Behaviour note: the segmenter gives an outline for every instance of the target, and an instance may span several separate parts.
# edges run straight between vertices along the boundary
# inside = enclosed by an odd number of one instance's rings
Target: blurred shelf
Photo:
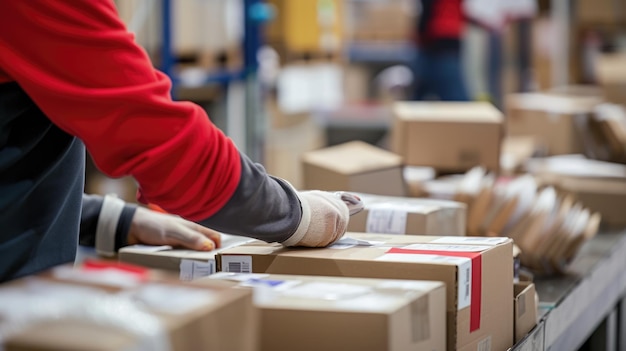
[[[348,45],[346,49],[346,55],[351,62],[372,63],[412,63],[417,57],[418,51],[414,44],[407,42],[355,42]]]

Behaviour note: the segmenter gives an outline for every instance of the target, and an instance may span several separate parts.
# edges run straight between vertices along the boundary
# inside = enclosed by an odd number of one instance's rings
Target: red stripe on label
[[[415,254],[422,254],[444,256],[463,257],[471,259],[472,271],[471,284],[472,284],[470,308],[470,333],[480,329],[481,312],[482,280],[482,257],[480,252],[461,252],[445,251],[423,250],[417,250],[398,248],[392,248],[386,253]]]

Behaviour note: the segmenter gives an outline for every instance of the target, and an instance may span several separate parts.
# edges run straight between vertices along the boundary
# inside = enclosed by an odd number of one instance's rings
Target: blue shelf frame
[[[267,18],[262,16],[268,14],[263,9],[265,0],[243,0],[244,33],[241,45],[244,58],[242,69],[237,71],[228,71],[214,72],[205,78],[203,85],[226,85],[232,82],[245,80],[256,73],[258,69],[258,61],[256,55],[263,42],[261,27]],[[176,75],[174,68],[175,64],[175,58],[173,53],[172,0],[162,0],[162,9],[161,13],[162,19],[161,33],[163,40],[161,51],[161,64],[160,68],[172,81],[172,92],[174,92],[177,85],[180,84],[180,80]]]

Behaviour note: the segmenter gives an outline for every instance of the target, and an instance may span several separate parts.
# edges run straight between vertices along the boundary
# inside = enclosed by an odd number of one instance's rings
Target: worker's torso
[[[0,87],[0,282],[39,271],[51,266],[72,261],[76,253],[81,203],[84,181],[84,147],[79,140],[61,130],[51,123],[22,89],[15,83],[2,83]]]

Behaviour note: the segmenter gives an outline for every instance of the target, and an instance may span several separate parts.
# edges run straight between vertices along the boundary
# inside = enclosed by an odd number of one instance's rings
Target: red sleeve
[[[0,71],[18,83],[53,122],[65,131],[82,139],[100,169],[112,177],[131,175],[139,182],[141,195],[145,200],[159,205],[169,212],[194,220],[206,219],[216,212],[230,199],[238,184],[241,168],[239,154],[232,141],[213,125],[200,107],[192,103],[172,101],[169,91],[171,84],[167,77],[153,68],[145,52],[135,43],[118,16],[113,1],[103,0],[21,0],[0,2]]]

